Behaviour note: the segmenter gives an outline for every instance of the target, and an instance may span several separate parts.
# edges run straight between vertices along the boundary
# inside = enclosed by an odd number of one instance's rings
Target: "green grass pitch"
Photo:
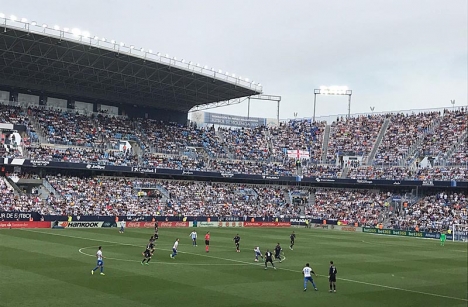
[[[311,229],[260,229],[198,228],[199,247],[192,247],[189,235],[192,229],[161,229],[155,255],[149,266],[140,265],[142,251],[152,233],[152,229],[127,229],[124,234],[119,234],[117,229],[14,230],[0,230],[0,306],[124,306],[224,306],[357,306],[361,307],[370,306],[467,306],[467,244],[447,242],[443,248],[438,241]],[[263,263],[255,263],[253,249],[257,244],[264,253],[268,247],[271,251],[278,241],[282,244],[286,259],[281,263],[276,263],[278,270],[263,270]],[[309,283],[307,292],[303,292],[303,281],[301,270],[307,261],[319,276],[315,280],[319,291],[315,292]],[[329,293],[327,276],[329,260],[334,261],[338,270],[337,293]],[[105,276],[89,273],[96,263],[95,254],[98,245],[102,245],[105,258]],[[180,238],[179,254],[175,260],[168,257],[176,237]],[[203,236],[209,229],[212,235],[210,253],[205,253]],[[293,252],[288,249],[289,235],[293,230],[298,234]],[[241,238],[241,253],[236,253],[232,239],[238,231]]]

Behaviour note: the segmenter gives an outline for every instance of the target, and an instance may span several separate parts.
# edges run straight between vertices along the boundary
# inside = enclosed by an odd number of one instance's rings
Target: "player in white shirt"
[[[124,230],[126,226],[126,223],[123,219],[120,223],[120,228],[119,233],[124,233]]]
[[[97,260],[97,264],[95,268],[91,271],[92,275],[93,275],[95,271],[99,268],[100,268],[100,275],[105,275],[103,272],[104,266],[103,259],[105,258],[103,255],[102,251],[102,247],[100,245],[96,254]]]
[[[172,248],[173,251],[171,255],[170,256],[173,260],[177,254],[178,245],[179,243],[179,239],[177,238],[173,246],[173,250]]]
[[[190,235],[189,236],[191,237],[192,241],[192,246],[197,246],[197,233],[196,231],[192,231]]]
[[[263,260],[263,257],[259,247],[258,246],[254,248],[255,256],[255,257],[254,261],[257,262],[258,262],[258,257],[260,256]]]
[[[312,284],[316,292],[318,290],[316,286],[312,277],[312,273],[315,276],[317,276],[314,271],[310,267],[308,262],[305,267],[304,267],[302,271],[304,278],[304,291],[308,290],[307,289],[307,283],[309,280]]]

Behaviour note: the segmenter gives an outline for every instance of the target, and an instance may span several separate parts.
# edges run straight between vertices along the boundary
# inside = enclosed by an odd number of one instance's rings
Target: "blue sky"
[[[376,111],[428,108],[450,106],[450,100],[455,99],[458,106],[467,104],[468,62],[468,6],[466,0],[435,1],[431,0],[365,0],[343,1],[332,0],[314,1],[239,0],[233,1],[216,0],[202,1],[121,1],[94,1],[90,0],[72,1],[45,0],[41,1],[3,0],[0,12],[51,25],[87,30],[93,35],[104,37],[189,60],[251,79],[261,83],[265,94],[282,95],[281,118],[291,118],[296,111],[299,117],[312,117],[313,90],[323,85],[346,85],[353,90],[352,113],[369,112],[369,107],[374,106]],[[347,113],[347,97],[320,96],[318,100],[317,115]],[[252,102],[251,116],[276,117],[276,105],[266,102]],[[212,112],[247,115],[247,103],[214,110]]]

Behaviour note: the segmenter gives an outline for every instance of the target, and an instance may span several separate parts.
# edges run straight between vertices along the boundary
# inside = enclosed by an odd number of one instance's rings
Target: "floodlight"
[[[204,69],[208,69],[208,65],[207,67],[205,64]]]
[[[180,60],[182,61],[180,62],[185,63],[185,60],[183,59]]]
[[[222,70],[220,69],[217,71],[220,73],[222,73]]]
[[[2,13],[0,13],[0,18],[5,18],[5,15]]]
[[[47,28],[49,26],[46,24],[42,24],[43,29],[44,28]]]
[[[72,32],[74,35],[79,36],[81,34],[81,30],[77,28],[73,28],[72,31]]]
[[[169,58],[169,56],[166,52],[165,57],[168,58]]]
[[[63,30],[63,31],[68,32],[69,30],[69,28],[65,27]]]
[[[90,33],[86,31],[84,31],[83,33],[82,31],[82,36],[86,38],[89,38],[90,37]]]
[[[125,44],[126,43],[120,42],[120,46],[124,46]]]
[[[36,26],[38,24],[34,21],[32,21],[31,24],[32,26]]]
[[[317,95],[343,95],[348,96],[348,119],[350,116],[351,102],[352,90],[351,90],[346,86],[320,86],[320,88],[314,90],[314,103],[313,120],[315,123],[315,117],[316,105]]]
[[[130,49],[134,49],[134,45],[132,45],[131,44]]]
[[[54,28],[56,30],[60,30],[60,27],[57,25],[55,25]]]
[[[111,43],[114,44],[117,42],[115,40],[111,40]]]
[[[250,80],[247,78],[245,78],[245,81],[248,82]]]
[[[17,17],[13,15],[11,15],[10,18],[12,21],[16,21],[17,19]]]
[[[140,51],[143,52],[145,51],[144,48],[141,48]]]
[[[242,77],[240,76],[237,78],[242,81]]]
[[[26,23],[28,20],[25,18],[21,18],[21,22]]]
[[[148,52],[151,54],[153,52],[150,48]]]
[[[104,37],[100,39],[103,40],[101,41],[106,42],[106,39]]]
[[[173,59],[175,61],[178,59],[174,56]]]
[[[99,40],[99,37],[95,36],[94,37],[95,40]]]
[[[160,52],[157,52],[157,56],[160,56]]]
[[[232,75],[232,77],[235,77],[236,76],[234,72]]]

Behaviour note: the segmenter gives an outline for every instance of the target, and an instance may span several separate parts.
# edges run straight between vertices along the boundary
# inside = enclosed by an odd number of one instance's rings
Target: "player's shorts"
[[[280,254],[275,254],[275,259],[280,259]]]
[[[309,281],[313,283],[313,280],[311,276],[307,277],[304,277],[304,281]]]
[[[151,256],[151,251],[147,250],[144,252],[144,256],[147,258],[150,258]]]
[[[103,266],[103,260],[97,260],[97,266]]]
[[[236,247],[239,247],[240,243],[239,242],[235,242]]]
[[[124,227],[121,226],[120,229],[121,233],[122,232],[124,231]]]
[[[441,236],[440,241],[444,242],[445,240],[446,242],[446,238],[442,238]]]
[[[291,245],[294,245],[295,241],[294,243],[294,240],[292,240],[290,241]]]
[[[270,258],[268,259],[267,260],[266,258],[265,263],[267,263],[269,262],[273,264],[273,260]]]
[[[159,235],[156,233],[155,232],[154,238],[155,240],[159,239]]]
[[[331,275],[329,278],[329,282],[336,282],[336,276],[335,275]]]
[[[205,245],[209,246],[210,245],[210,241],[209,240],[205,240]]]
[[[174,247],[172,250],[174,254],[177,254],[177,251]]]

